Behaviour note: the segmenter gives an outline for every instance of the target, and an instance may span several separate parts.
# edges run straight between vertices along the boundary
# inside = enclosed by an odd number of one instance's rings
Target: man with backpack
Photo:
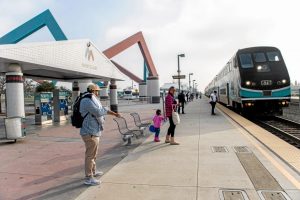
[[[96,84],[92,84],[87,87],[87,92],[75,101],[73,110],[74,110],[72,118],[72,124],[78,128],[80,128],[80,134],[85,144],[86,149],[85,154],[85,173],[86,179],[83,184],[90,185],[98,185],[102,182],[94,178],[103,175],[103,172],[97,170],[96,167],[96,162],[95,162],[99,146],[99,139],[103,130],[104,115],[110,114],[120,118],[120,114],[114,112],[107,109],[103,107],[98,99],[100,88]],[[78,112],[78,106],[81,116],[75,116],[79,114],[75,113],[76,109]]]

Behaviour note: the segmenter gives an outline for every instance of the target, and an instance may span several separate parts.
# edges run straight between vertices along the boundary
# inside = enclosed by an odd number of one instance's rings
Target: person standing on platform
[[[169,120],[170,126],[169,126],[165,141],[165,143],[169,143],[172,145],[179,145],[179,143],[175,142],[174,136],[175,134],[175,130],[176,126],[173,121],[172,116],[172,112],[175,111],[176,111],[177,103],[174,97],[175,92],[175,88],[173,86],[169,88],[168,94],[165,99],[165,110],[166,116]]]
[[[212,107],[211,114],[211,115],[215,115],[214,109],[215,109],[216,104],[218,100],[217,93],[217,91],[214,91],[210,96],[210,103]]]
[[[88,86],[86,95],[89,95],[88,98],[83,98],[80,103],[80,112],[83,118],[82,126],[80,130],[80,134],[85,144],[86,151],[85,152],[85,173],[86,179],[83,184],[90,185],[99,185],[101,182],[93,177],[95,177],[103,175],[103,172],[96,170],[96,162],[95,162],[99,146],[99,139],[101,135],[101,131],[103,131],[104,115],[110,114],[120,118],[120,114],[116,113],[112,111],[108,110],[101,105],[100,100],[98,100],[99,92],[100,88],[95,84],[92,84]]]
[[[184,104],[186,103],[185,96],[183,91],[181,91],[181,92],[178,96],[179,105],[178,108],[178,112],[180,115],[180,111],[182,107],[182,114],[185,114],[184,109]]]
[[[189,92],[187,92],[186,95],[186,101],[189,102]]]
[[[160,132],[160,128],[163,121],[164,121],[164,117],[161,115],[161,111],[162,110],[158,109],[156,110],[156,114],[153,118],[153,123],[155,130],[155,135],[154,142],[160,142],[159,136]]]

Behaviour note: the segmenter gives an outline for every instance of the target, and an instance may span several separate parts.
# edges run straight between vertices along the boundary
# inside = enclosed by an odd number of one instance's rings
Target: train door
[[[226,91],[227,99],[227,105],[230,105],[230,100],[229,96],[230,94],[229,87],[229,83],[227,83]]]

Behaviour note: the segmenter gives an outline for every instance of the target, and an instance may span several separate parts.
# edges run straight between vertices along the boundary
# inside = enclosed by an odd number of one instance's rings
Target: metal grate
[[[239,190],[220,190],[219,193],[220,196],[220,200],[249,200],[249,199],[245,191]]]
[[[224,153],[228,152],[228,149],[224,146],[212,146],[211,148],[213,153]]]
[[[247,146],[234,146],[234,151],[237,153],[251,153],[251,152]]]
[[[261,199],[264,200],[291,200],[287,194],[285,192],[281,191],[269,191],[265,190],[267,191],[258,191],[258,193]]]

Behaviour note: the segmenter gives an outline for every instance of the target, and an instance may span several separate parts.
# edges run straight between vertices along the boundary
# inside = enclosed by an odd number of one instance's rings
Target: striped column
[[[118,106],[117,91],[117,87],[116,82],[115,80],[111,80],[110,89],[110,109],[115,112],[118,112]]]
[[[150,103],[160,103],[160,93],[159,80],[158,76],[149,76],[147,79],[147,95],[150,99]]]
[[[76,99],[80,94],[80,90],[79,86],[78,81],[74,81],[72,85],[72,101],[73,105]]]
[[[6,99],[7,111],[6,115],[8,118],[11,117],[25,117],[24,95],[23,73],[22,73],[20,65],[16,64],[10,64],[9,67],[9,72],[6,73]]]
[[[92,85],[92,80],[88,79],[89,80],[80,80],[79,83],[79,87],[80,93],[82,93],[87,92],[87,88],[91,83]]]
[[[6,134],[6,138],[8,139],[12,139],[16,140],[16,139],[24,137],[26,132],[21,118],[25,118],[24,94],[24,85],[23,74],[21,68],[19,64],[10,64],[8,68],[8,72],[6,74],[6,115],[7,119],[5,119]]]
[[[139,97],[143,97],[141,98],[146,97],[147,97],[147,83],[145,82],[140,82],[139,85]]]
[[[103,86],[100,86],[100,99],[103,100],[107,100],[108,98],[108,83],[109,82],[105,81]]]

